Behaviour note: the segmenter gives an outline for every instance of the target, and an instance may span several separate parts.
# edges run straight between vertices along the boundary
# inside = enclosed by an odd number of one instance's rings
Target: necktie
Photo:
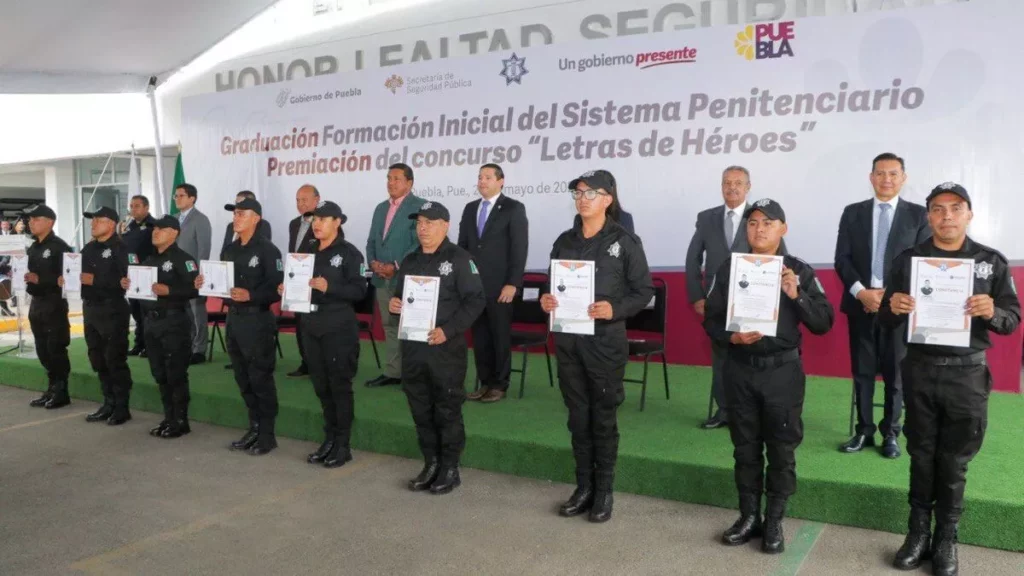
[[[890,213],[892,206],[888,204],[879,204],[881,212],[879,216],[875,244],[875,251],[872,263],[872,276],[880,279],[884,279],[884,260],[887,243],[891,225],[891,218]]]
[[[490,205],[490,201],[485,199],[482,203],[478,216],[477,226],[478,230],[478,237],[481,237],[487,219],[488,209]]]
[[[734,236],[734,221],[733,223],[735,213],[731,210],[726,213],[725,232],[727,243],[731,247],[733,242]]]

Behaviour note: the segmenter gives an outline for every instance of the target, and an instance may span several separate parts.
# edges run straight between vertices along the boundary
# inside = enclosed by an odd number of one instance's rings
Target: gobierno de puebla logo
[[[748,60],[760,60],[794,56],[792,43],[795,38],[795,21],[754,24],[747,25],[744,29],[737,33],[734,44],[737,54]]]

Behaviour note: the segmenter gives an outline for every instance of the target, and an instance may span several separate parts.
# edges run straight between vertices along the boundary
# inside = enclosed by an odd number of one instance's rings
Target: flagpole
[[[168,206],[164,197],[164,185],[162,159],[162,147],[155,92],[156,88],[156,78],[154,75],[150,80],[147,90],[151,106],[151,111],[154,134],[156,161],[156,172],[158,203],[161,211],[154,215],[160,217]]]

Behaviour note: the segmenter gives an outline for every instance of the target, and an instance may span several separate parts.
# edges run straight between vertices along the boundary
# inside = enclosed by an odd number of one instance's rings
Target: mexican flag
[[[184,174],[182,156],[181,151],[179,147],[176,163],[175,171],[171,193],[170,203],[168,213],[170,215],[177,215],[179,211],[174,201],[173,195],[178,186],[186,182]]]

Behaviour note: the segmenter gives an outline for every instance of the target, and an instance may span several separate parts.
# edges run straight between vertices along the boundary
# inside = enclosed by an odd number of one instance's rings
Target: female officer
[[[590,510],[590,522],[605,522],[612,516],[612,491],[619,436],[615,412],[624,399],[623,379],[628,358],[628,344],[624,320],[642,310],[649,302],[654,292],[645,254],[639,239],[616,222],[619,206],[613,180],[607,171],[593,171],[573,180],[569,185],[579,216],[573,228],[561,234],[555,242],[551,254],[552,259],[595,261],[594,303],[588,307],[589,317],[595,320],[594,336],[555,333],[559,384],[569,415],[568,423],[576,466],[577,489],[559,510],[562,516],[575,516]],[[545,293],[540,300],[543,310],[549,314],[558,307],[557,297]]]
[[[307,462],[331,468],[338,467],[351,460],[350,439],[354,408],[352,379],[356,372],[360,347],[354,304],[363,299],[367,288],[363,255],[345,239],[341,227],[348,220],[336,203],[325,201],[305,217],[312,216],[311,228],[318,243],[315,254],[313,277],[309,284],[312,289],[312,311],[302,318],[302,336],[307,362],[316,393],[321,402],[325,424],[325,439],[319,448],[308,456]]]

